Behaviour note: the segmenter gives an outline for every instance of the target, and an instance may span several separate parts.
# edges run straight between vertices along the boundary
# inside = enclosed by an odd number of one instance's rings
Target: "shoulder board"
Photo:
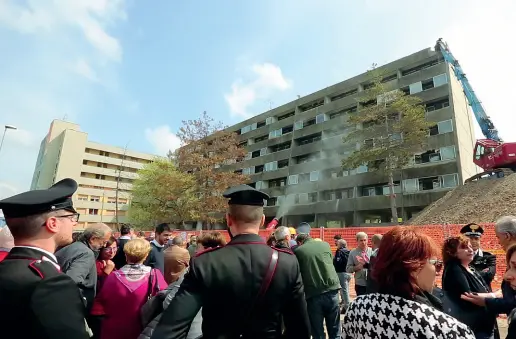
[[[276,250],[279,252],[286,253],[292,255],[294,255],[293,251],[289,249],[282,248],[278,248],[274,247],[272,248]]]
[[[51,263],[46,261],[39,260],[35,260],[31,262],[30,261],[29,267],[32,271],[42,279],[49,278],[56,276],[62,273]]]
[[[223,246],[216,246],[218,247],[210,248],[206,249],[200,252],[196,253],[194,257],[197,257],[206,253],[212,252],[221,248],[223,248]]]

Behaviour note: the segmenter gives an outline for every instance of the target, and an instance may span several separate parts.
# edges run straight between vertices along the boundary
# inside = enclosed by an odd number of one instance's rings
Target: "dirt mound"
[[[500,217],[506,215],[516,215],[516,173],[501,179],[486,179],[460,186],[449,192],[443,197],[427,207],[417,216],[409,220],[409,224],[416,225],[449,223],[458,224],[473,222],[494,222]]]

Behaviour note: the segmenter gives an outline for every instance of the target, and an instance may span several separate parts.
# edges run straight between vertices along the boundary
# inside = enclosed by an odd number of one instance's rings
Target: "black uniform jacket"
[[[496,273],[496,256],[488,252],[483,251],[479,250],[475,256],[473,260],[470,265],[477,271],[484,280],[489,287]],[[482,272],[486,269],[489,269],[485,272]]]
[[[5,339],[16,338],[47,339],[84,339],[89,338],[85,328],[84,307],[78,288],[71,278],[60,272],[56,261],[45,253],[36,249],[24,247],[14,247],[6,258],[0,264],[0,338]]]
[[[241,333],[243,338],[254,338],[259,339],[280,338],[282,318],[285,326],[285,338],[310,339],[310,328],[299,265],[295,256],[290,252],[278,249],[279,257],[275,273],[268,289],[261,303],[257,303],[250,318],[248,315],[268,269],[273,251],[257,234],[242,234],[234,237],[226,246],[199,253],[191,262],[191,266],[177,294],[163,314],[160,321],[153,334],[152,339],[178,338],[186,338],[190,324],[201,307],[203,319],[203,339],[220,338],[239,338]]]

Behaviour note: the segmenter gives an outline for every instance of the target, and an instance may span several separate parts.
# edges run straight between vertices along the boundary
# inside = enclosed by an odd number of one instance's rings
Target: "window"
[[[359,166],[356,170],[356,173],[364,173],[368,172],[368,168],[367,165],[363,165]]]
[[[331,97],[330,98],[331,101],[335,101],[341,99],[345,97],[350,96],[357,93],[358,92],[358,88],[357,90],[356,88],[349,91],[339,94],[336,95]]]
[[[378,95],[377,98],[377,103],[379,104],[383,104],[383,103],[387,104],[387,103],[391,102],[396,99],[396,97],[398,90],[394,90]]]
[[[272,188],[273,187],[282,187],[286,185],[287,178],[277,178],[279,179],[269,180],[268,186]]]
[[[257,123],[257,128],[260,128],[266,125],[265,121],[262,121]]]
[[[419,71],[433,66],[438,64],[440,62],[438,59],[434,59],[425,63],[409,69],[402,71],[402,76],[404,76],[415,73]]]
[[[100,201],[100,197],[98,196],[90,196],[90,201],[93,202],[98,202]]]
[[[88,214],[91,215],[98,215],[98,209],[88,209]]]
[[[248,168],[244,168],[242,172],[245,175],[249,175],[254,174],[254,167],[250,167]]]
[[[276,205],[277,206],[281,206],[284,202],[285,198],[284,196],[278,196],[276,200],[275,206]]]
[[[267,200],[267,206],[276,206],[277,204],[277,199],[278,201],[277,197],[272,197]]]
[[[293,125],[288,126],[284,127],[281,130],[281,135],[284,135],[292,132],[293,130]]]
[[[324,99],[320,99],[307,104],[300,106],[299,108],[301,112],[307,111],[315,108],[324,104]]]
[[[256,186],[255,188],[259,190],[261,189],[265,189],[268,188],[268,185],[266,181],[258,181],[255,186]]]
[[[317,133],[312,135],[297,139],[297,143],[299,146],[316,142],[321,140],[321,133]]]
[[[447,75],[445,74],[440,74],[442,75],[434,76],[433,79],[433,83],[434,87],[437,87],[443,85],[447,83]]]
[[[304,120],[303,127],[306,127],[316,124],[316,122],[315,118],[310,119],[305,121]]]
[[[277,168],[280,169],[286,167],[288,167],[289,163],[289,159],[285,159],[277,161]]]
[[[87,162],[87,160],[83,160],[82,164],[85,165],[87,165],[88,160]]]
[[[439,150],[430,150],[428,151],[420,154],[416,154],[415,157],[415,164],[422,164],[427,163],[440,161],[441,159]]]
[[[282,134],[282,129],[278,129],[278,130],[271,131],[269,134],[269,139],[274,139],[272,138],[280,137]]]
[[[456,187],[458,184],[458,178],[457,174],[450,174],[446,175],[442,175],[441,178],[441,184],[443,188],[449,188]]]
[[[397,79],[397,73],[395,73],[389,76],[384,77],[381,81],[383,83],[391,81]]]
[[[257,143],[268,139],[268,135],[264,135],[259,137],[258,137],[254,139],[254,142]]]
[[[455,146],[446,146],[448,147],[443,147],[440,149],[441,159],[442,160],[449,160],[454,159],[456,158],[455,151]]]
[[[266,148],[261,148],[259,152],[260,157],[261,156],[265,156],[267,153],[267,148],[265,147]]]
[[[418,183],[418,189],[419,191],[430,190],[436,189],[441,187],[441,181],[439,177],[436,176],[434,177],[421,178],[417,179]]]
[[[298,175],[290,175],[288,178],[288,185],[294,185],[298,184]]]
[[[322,123],[326,121],[326,115],[324,114],[320,114],[316,116],[316,124],[318,124]]]
[[[374,139],[372,138],[370,139],[365,139],[363,143],[365,149],[370,149],[374,147]]]
[[[256,158],[260,156],[260,150],[259,150],[252,152],[252,158]]]
[[[289,141],[287,142],[273,146],[270,147],[271,151],[271,153],[273,153],[288,149],[291,147],[291,142]]]
[[[298,200],[300,204],[304,204],[308,203],[308,193],[300,193],[298,197]]]
[[[294,124],[294,130],[299,130],[303,128],[304,127],[303,123],[305,122],[302,121],[296,121]]]
[[[88,196],[86,195],[78,195],[78,200],[81,201],[86,201],[88,200]]]
[[[319,177],[319,171],[314,171],[310,172],[310,181],[318,181]]]
[[[374,187],[362,187],[362,196],[374,196],[376,195],[376,191]]]
[[[101,175],[97,174],[95,176],[96,179],[105,180],[105,175]]]
[[[292,116],[294,116],[295,112],[296,111],[291,111],[293,112],[290,112],[281,116],[280,116],[276,119],[279,121],[283,120]]]
[[[439,134],[442,134],[452,132],[453,130],[452,120],[445,120],[447,121],[442,121],[437,123]]]
[[[428,90],[434,88],[434,86],[433,79],[429,79],[422,82],[422,90],[425,91],[423,90]]]
[[[427,105],[425,105],[426,112],[429,112],[437,110],[442,108],[449,107],[449,99],[447,98],[434,102],[425,104]]]
[[[273,124],[271,123],[275,122],[275,117],[269,117],[267,118],[266,119],[266,125]]]
[[[265,164],[264,169],[265,172],[273,171],[278,169],[278,162],[276,161],[272,162],[270,162]]]
[[[246,160],[248,160],[252,158],[252,152],[248,152],[244,158]]]
[[[262,173],[264,170],[264,165],[257,165],[259,166],[255,166],[255,174],[258,173]]]
[[[409,94],[413,94],[421,92],[423,90],[422,87],[422,83],[420,82],[419,82],[409,85]]]
[[[399,182],[397,184],[395,181],[394,186],[394,194],[398,194],[401,193],[401,188]],[[390,195],[390,189],[388,185],[384,185],[382,189],[383,189],[383,195]]]
[[[318,201],[318,196],[316,192],[311,192],[313,193],[308,193],[308,196],[307,197],[308,203],[314,203]]]
[[[403,180],[403,191],[408,193],[417,192],[418,190],[418,188],[417,179],[407,179]]]

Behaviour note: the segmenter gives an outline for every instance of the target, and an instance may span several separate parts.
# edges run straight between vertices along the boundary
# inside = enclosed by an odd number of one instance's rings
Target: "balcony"
[[[101,167],[85,165],[81,165],[81,172],[83,172],[103,175],[115,177],[118,177],[119,173],[119,171],[114,169],[110,169]],[[139,177],[136,173],[121,171],[120,175],[122,178],[133,179],[133,180]]]
[[[123,165],[124,167],[128,167],[136,169],[140,169],[143,168],[144,164],[127,160],[125,160],[114,158],[88,153],[84,153],[83,158],[85,160],[86,160],[103,163],[119,166]]]

